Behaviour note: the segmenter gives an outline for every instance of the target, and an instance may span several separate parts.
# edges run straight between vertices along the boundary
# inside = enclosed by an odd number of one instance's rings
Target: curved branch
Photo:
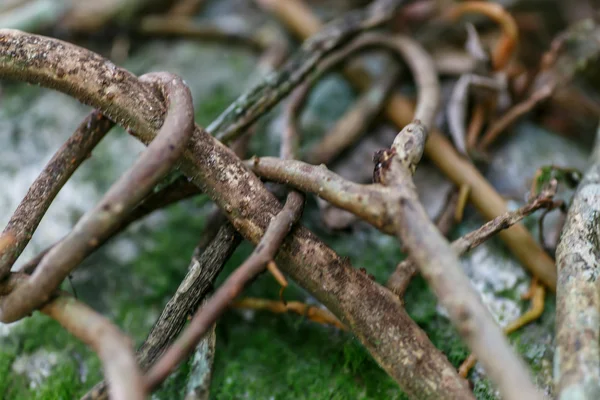
[[[164,73],[147,74],[143,79],[147,82],[164,86],[164,93],[169,105],[169,111],[160,132],[147,149],[131,168],[111,188],[95,208],[85,214],[68,235],[44,256],[31,278],[23,285],[1,300],[1,319],[5,322],[15,321],[23,317],[46,302],[64,279],[84,258],[86,254],[108,236],[124,217],[129,212],[146,196],[175,163],[182,152],[193,130],[193,107],[190,91],[181,80],[172,75]]]
[[[449,13],[450,18],[455,19],[466,13],[480,13],[485,15],[497,22],[501,26],[503,33],[502,38],[496,46],[493,56],[493,65],[495,70],[501,70],[509,63],[518,41],[518,27],[512,15],[500,4],[483,1],[470,1],[458,4],[451,9]]]
[[[127,129],[134,127],[138,128],[137,136],[147,145],[152,139],[154,132],[149,129],[138,129],[149,125],[156,129],[160,128],[165,108],[150,86],[143,83],[132,74],[99,55],[77,46],[58,40],[9,29],[0,29],[0,78],[24,81],[52,88],[72,96],[81,102],[101,110],[105,116]]]
[[[506,202],[485,179],[473,164],[458,154],[442,132],[433,127],[425,147],[425,152],[429,159],[451,180],[458,186],[467,185],[471,188],[470,200],[473,204],[486,219],[492,219],[508,211]],[[556,270],[553,260],[536,241],[523,225],[517,224],[508,230],[500,232],[499,236],[519,261],[549,288],[554,291],[556,286]],[[276,14],[297,37],[305,38],[317,32],[322,26],[321,21],[300,0],[286,0],[285,2],[269,0],[260,1]],[[391,96],[385,111],[386,117],[400,128],[411,122],[413,118],[414,104],[406,97],[396,93]],[[343,69],[345,74],[353,85],[362,90],[370,87],[372,80],[366,70],[361,65]],[[588,35],[595,34],[595,31],[590,31],[594,24],[589,20],[582,23]],[[594,51],[594,46],[586,46],[587,55]]]
[[[328,164],[359,139],[365,132],[380,113],[399,75],[400,67],[394,64],[390,66],[384,71],[383,76],[374,83],[373,87],[361,95],[355,102],[325,135],[321,140],[314,145],[308,153],[307,161],[313,164]]]
[[[14,263],[28,243],[48,208],[62,187],[82,163],[88,158],[91,151],[112,127],[113,123],[106,118],[98,111],[94,111],[85,118],[71,137],[58,150],[32,185],[12,216],[0,237],[0,280],[6,277]]]
[[[306,161],[312,164],[327,164],[342,151],[357,139],[364,130],[365,126],[372,120],[381,109],[386,100],[399,73],[400,67],[393,64],[384,71],[383,77],[365,93],[361,95],[349,111],[341,118],[324,138],[312,147]],[[294,91],[285,110],[286,118],[286,126],[284,130],[284,136],[292,132],[297,132],[297,121],[299,113],[314,86],[323,75],[345,61],[349,56],[374,43],[377,39],[368,44],[362,43],[366,34],[361,34],[358,39],[334,52],[319,62],[315,69],[304,83]],[[383,38],[377,34],[376,38]]]

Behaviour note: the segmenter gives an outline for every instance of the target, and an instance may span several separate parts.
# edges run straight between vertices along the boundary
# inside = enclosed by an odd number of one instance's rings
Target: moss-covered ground
[[[404,395],[351,335],[329,327],[317,325],[299,316],[234,310],[227,312],[217,325],[217,347],[210,398],[217,399],[405,399]],[[125,234],[125,238],[135,243],[135,257],[116,260],[111,254],[119,250],[103,251],[87,260],[73,280],[79,297],[108,316],[140,344],[162,308],[183,277],[210,208],[205,198],[200,197],[169,208],[154,224],[136,226]],[[11,328],[0,340],[0,399],[74,399],[82,395],[102,377],[101,365],[95,355],[49,318],[36,314]],[[197,122],[206,126],[241,92],[240,79],[230,83],[231,76],[248,76],[253,60],[244,54],[222,55],[213,48],[205,58],[197,56],[201,48],[186,44],[173,48],[163,43],[151,48],[146,56],[133,60],[129,68],[134,71],[165,70],[180,73],[188,82],[194,94]],[[368,227],[360,226],[355,231],[331,235],[320,224],[314,200],[309,198],[303,221],[340,254],[350,258],[356,267],[363,267],[382,284],[403,256],[396,241]],[[456,367],[469,353],[450,324],[438,308],[435,298],[421,278],[415,278],[405,298],[408,312]],[[313,95],[304,119],[308,143],[334,122],[351,101],[353,95],[346,86],[327,80]],[[549,352],[553,320],[552,299],[548,298],[546,312],[540,321],[511,336],[512,341],[531,366],[541,384],[547,385]],[[3,99],[16,99],[2,103],[5,113],[19,113],[40,94],[39,89],[23,85],[3,87]],[[104,154],[115,149],[107,145],[94,152],[90,168],[81,173],[104,189],[114,180],[115,173],[106,164]],[[180,399],[190,368],[185,363],[153,397],[157,399]],[[273,154],[277,147],[277,140],[270,126],[272,118],[260,124],[251,150],[258,154]],[[253,283],[245,295],[277,299],[279,288],[271,276],[265,274]],[[475,370],[474,389],[478,399],[495,399],[494,391],[479,370]],[[219,283],[253,250],[246,242],[236,252],[219,278]],[[34,357],[54,359],[44,375],[33,380],[29,374],[36,365],[31,361]],[[284,294],[288,300],[315,301],[308,294],[292,284]],[[198,67],[203,71],[216,71],[210,79],[194,81]],[[517,302],[518,293],[500,293]],[[26,365],[25,372],[14,366],[19,363]],[[217,71],[224,64],[230,72]],[[527,306],[527,302],[518,302],[523,311]],[[217,60],[211,65],[210,56]]]

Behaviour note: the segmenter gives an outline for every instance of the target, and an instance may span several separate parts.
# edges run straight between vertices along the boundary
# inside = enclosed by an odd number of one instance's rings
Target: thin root
[[[279,269],[276,264],[273,260],[272,260],[267,263],[267,269],[281,286],[280,290],[279,295],[281,302],[286,303],[283,297],[283,291],[287,288],[288,284],[287,280],[283,274]]]
[[[233,303],[231,307],[238,308],[260,310],[267,310],[276,313],[286,313],[290,311],[303,316],[314,322],[325,325],[331,325],[341,330],[348,330],[346,326],[339,321],[332,313],[327,310],[305,304],[300,302],[294,301],[286,303],[279,301],[275,301],[266,299],[254,298],[245,298]]]
[[[501,25],[503,36],[495,48],[492,56],[493,66],[495,70],[501,70],[508,64],[512,56],[518,41],[518,29],[515,21],[511,14],[506,11],[500,4],[482,1],[471,1],[458,4],[449,11],[449,17],[454,20],[467,13],[479,13],[485,15]]]

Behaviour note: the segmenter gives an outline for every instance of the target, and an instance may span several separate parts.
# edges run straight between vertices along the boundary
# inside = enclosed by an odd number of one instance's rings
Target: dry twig
[[[418,272],[418,267],[413,261],[405,260],[398,264],[395,270],[388,279],[386,286],[391,290],[403,301],[405,293],[412,279]],[[455,189],[452,189],[449,194],[446,203],[440,214],[436,219],[436,226],[441,233],[446,237],[455,224],[455,214],[457,206],[459,194]]]
[[[600,53],[600,26],[592,20],[583,20],[571,26],[554,40],[549,50],[543,57],[541,62],[540,71],[533,84],[533,91],[528,98],[515,105],[503,116],[489,127],[483,136],[480,145],[483,150],[489,147],[499,135],[522,116],[547,99],[554,95],[557,89],[564,87],[572,80],[576,73],[587,66],[590,61],[595,59]]]
[[[450,132],[457,150],[463,155],[467,155],[467,147],[466,140],[467,134],[465,129],[470,87],[475,86],[495,91],[499,91],[503,89],[503,83],[497,79],[471,74],[464,74],[456,83],[453,90],[452,95],[447,107],[448,113],[448,123]]]
[[[452,247],[459,256],[480,245],[501,231],[509,228],[520,221],[527,216],[541,208],[553,207],[552,193],[547,193],[536,198],[532,201],[524,206],[514,211],[508,212],[488,222],[476,230],[452,242]],[[407,286],[408,281],[417,273],[418,268],[413,259],[409,258],[397,265],[395,272],[391,275],[386,284],[387,287],[399,296],[403,296]]]
[[[485,15],[494,20],[501,25],[503,32],[503,37],[496,47],[492,58],[493,64],[495,70],[501,70],[509,63],[518,41],[518,29],[515,21],[511,14],[506,11],[506,9],[499,4],[483,1],[468,1],[456,5],[452,7],[448,14],[449,18],[456,19],[466,13],[480,13]]]

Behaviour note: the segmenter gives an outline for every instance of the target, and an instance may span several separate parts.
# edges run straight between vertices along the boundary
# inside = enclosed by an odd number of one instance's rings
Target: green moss
[[[277,316],[259,312],[251,321],[242,320],[240,313],[230,313],[218,327],[217,348],[211,398],[218,399],[251,398],[300,399],[404,399],[395,383],[378,366],[366,351],[348,335],[327,327],[319,326],[292,315]]]
[[[398,399],[404,398],[395,382],[380,368],[365,349],[350,335],[329,327],[320,326],[294,314],[275,315],[268,312],[250,312],[251,319],[244,318],[248,312],[230,311],[217,326],[217,347],[211,395],[213,399],[259,398],[288,399]],[[257,296],[278,299],[279,286],[269,274],[263,274],[243,294],[247,296]],[[252,245],[243,243],[234,254],[219,279],[219,283],[252,252]],[[306,292],[292,282],[283,294],[287,300],[307,301]]]
[[[11,373],[11,367],[17,355],[16,347],[7,346],[0,351],[0,398],[14,398],[18,388],[22,388],[25,387],[24,378],[16,377]]]
[[[497,400],[497,397],[495,391],[490,382],[486,379],[478,379],[474,384],[473,392],[477,400]]]
[[[67,399],[78,398],[86,392],[90,381],[94,382],[102,378],[100,362],[89,348],[72,336],[55,321],[36,312],[34,315],[16,326],[11,331],[10,336],[2,339],[3,350],[0,354],[0,397],[14,399]],[[30,388],[27,376],[17,374],[12,370],[12,366],[17,357],[31,354],[40,350],[57,353],[59,360],[58,365],[52,369],[51,375],[37,388]]]
[[[66,400],[76,398],[85,393],[85,388],[81,380],[76,363],[72,360],[65,360],[53,370],[52,374],[48,378],[36,392],[33,398],[37,400]]]

